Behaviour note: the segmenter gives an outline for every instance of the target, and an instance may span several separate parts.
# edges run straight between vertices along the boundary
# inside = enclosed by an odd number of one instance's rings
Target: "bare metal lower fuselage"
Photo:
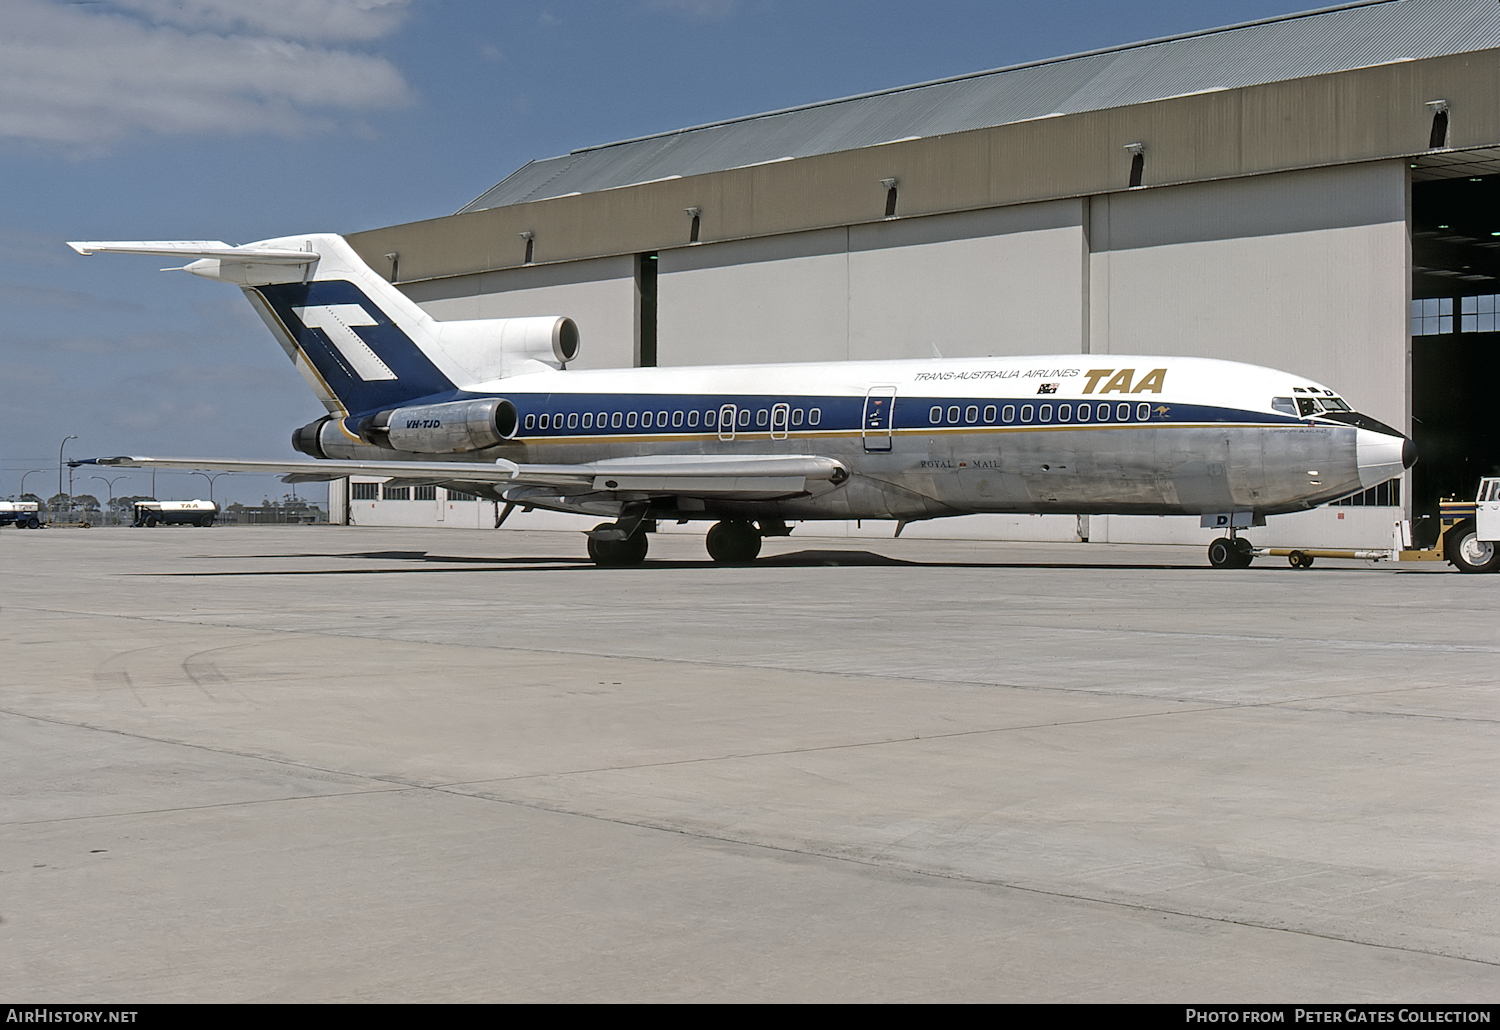
[[[723,499],[677,497],[653,491],[561,494],[541,487],[475,486],[474,492],[529,506],[613,516],[628,502],[650,501],[653,516],[715,520],[731,518],[805,520],[864,518],[914,520],[977,513],[1192,515],[1246,510],[1260,516],[1303,510],[1361,489],[1354,427],[1303,422],[1295,425],[1131,425],[943,428],[898,431],[876,442],[890,450],[869,450],[870,440],[861,432],[795,433],[774,441],[765,434],[662,442],[572,440],[511,442],[463,456],[479,463],[501,458],[523,464],[573,464],[665,455],[816,454],[840,461],[851,473],[843,482],[811,483],[795,496]],[[328,457],[377,461],[424,457],[325,437]]]

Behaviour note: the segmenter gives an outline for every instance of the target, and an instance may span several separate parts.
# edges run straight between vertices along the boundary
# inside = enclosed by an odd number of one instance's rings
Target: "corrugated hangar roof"
[[[619,187],[1054,116],[1133,105],[1190,94],[1243,87],[1500,46],[1500,3],[1495,0],[1367,0],[1345,5],[760,114],[577,150],[567,155],[529,162],[458,212],[463,213],[579,193],[590,193]]]

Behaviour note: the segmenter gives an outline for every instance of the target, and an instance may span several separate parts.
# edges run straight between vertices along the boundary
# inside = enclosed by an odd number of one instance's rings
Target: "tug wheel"
[[[1494,541],[1482,541],[1478,539],[1476,523],[1473,519],[1466,519],[1454,526],[1445,537],[1445,557],[1463,573],[1480,573],[1493,572],[1500,568],[1500,549]]]

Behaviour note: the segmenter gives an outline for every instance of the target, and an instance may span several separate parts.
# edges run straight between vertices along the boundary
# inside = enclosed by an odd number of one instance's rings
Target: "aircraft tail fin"
[[[360,414],[449,393],[518,372],[562,367],[577,354],[578,332],[572,320],[555,316],[439,322],[371,268],[340,235],[311,234],[234,246],[218,241],[129,241],[68,243],[79,254],[110,253],[151,254],[193,259],[180,269],[199,276],[240,286],[264,322],[331,413]]]

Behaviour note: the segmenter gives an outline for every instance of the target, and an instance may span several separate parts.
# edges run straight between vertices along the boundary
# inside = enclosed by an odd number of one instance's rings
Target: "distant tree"
[[[19,500],[23,502],[33,502],[41,504],[43,499],[34,493],[28,492],[20,495]]]

